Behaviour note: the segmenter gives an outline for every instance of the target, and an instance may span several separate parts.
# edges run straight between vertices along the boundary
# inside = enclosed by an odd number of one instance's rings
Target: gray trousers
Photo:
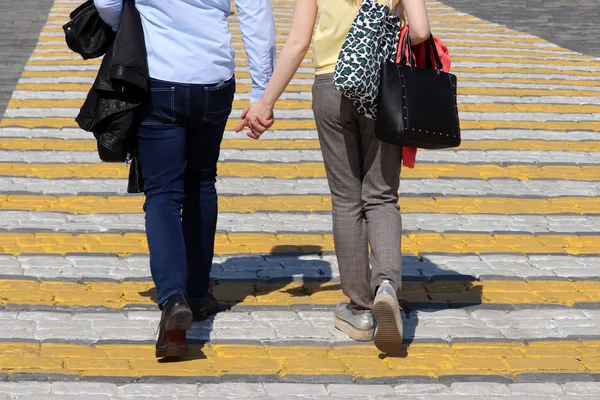
[[[398,196],[401,155],[399,147],[382,143],[374,137],[375,122],[358,114],[351,101],[333,87],[331,74],[316,76],[313,88],[313,109],[327,176],[332,197],[333,237],[340,271],[342,291],[351,299],[351,308],[356,312],[372,310],[376,287],[386,278],[399,291],[401,284],[401,248],[402,225],[398,202]],[[369,245],[372,252],[369,258]]]

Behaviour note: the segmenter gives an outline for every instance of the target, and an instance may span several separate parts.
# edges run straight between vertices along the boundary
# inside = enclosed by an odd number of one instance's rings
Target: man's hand
[[[246,134],[251,138],[258,140],[262,134],[272,126],[274,122],[273,107],[265,103],[261,99],[249,105],[249,107],[244,110],[241,116],[242,119],[234,130],[239,133],[246,127],[247,127],[251,130]]]

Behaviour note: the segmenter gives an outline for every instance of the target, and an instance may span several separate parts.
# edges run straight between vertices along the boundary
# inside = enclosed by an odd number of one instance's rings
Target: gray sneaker
[[[334,314],[334,321],[335,327],[346,334],[355,341],[371,341],[373,338],[374,328],[372,312],[366,312],[362,314],[355,315],[349,308],[349,303],[343,302],[336,307]]]
[[[403,337],[403,325],[399,306],[396,293],[392,285],[388,280],[384,280],[378,288],[374,302],[374,314],[377,326],[375,330],[375,345],[382,353],[392,353],[400,349]]]

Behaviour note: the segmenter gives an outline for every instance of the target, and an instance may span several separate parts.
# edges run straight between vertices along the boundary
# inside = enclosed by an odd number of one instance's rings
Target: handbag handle
[[[416,62],[412,51],[412,47],[410,39],[410,33],[408,29],[404,36],[401,47],[401,56],[400,65],[406,65],[407,59],[406,54],[408,50],[408,60],[412,67],[416,67]]]
[[[416,63],[414,57],[410,36],[410,32],[409,30],[405,33],[401,47],[401,57],[400,64],[405,65],[407,61],[406,53],[408,52],[408,60],[412,67],[416,67]],[[438,73],[443,71],[443,65],[436,46],[434,38],[431,33],[429,37],[425,43],[426,47],[430,47],[434,53],[435,63],[436,64],[435,69]],[[429,49],[426,49],[426,58],[429,65],[430,61]]]
[[[427,42],[432,49],[434,54],[436,64],[436,68],[437,72],[439,72],[443,71],[443,65],[437,49],[433,35],[434,34],[430,34],[430,36],[427,41]]]

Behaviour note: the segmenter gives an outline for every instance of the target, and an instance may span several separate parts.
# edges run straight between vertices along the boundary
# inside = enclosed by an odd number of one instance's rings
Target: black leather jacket
[[[103,24],[88,24],[89,29],[82,28],[83,21],[79,21],[79,39],[66,40],[70,48],[77,49],[85,48],[83,58],[86,52],[93,54],[96,49],[106,45],[106,40],[113,40],[104,56],[95,81],[76,119],[79,126],[85,131],[92,132],[97,140],[100,159],[107,162],[124,162],[131,161],[128,189],[128,193],[138,193],[142,191],[141,171],[136,150],[136,141],[138,125],[137,116],[139,107],[146,101],[149,89],[149,78],[146,49],[141,19],[133,0],[124,0],[123,9],[119,29],[113,39],[108,35],[97,35],[96,29]],[[88,15],[87,20],[99,18],[96,8]],[[65,33],[69,38],[69,24],[65,28]],[[70,24],[78,24],[77,18],[73,18]],[[76,29],[71,25],[71,33]]]

